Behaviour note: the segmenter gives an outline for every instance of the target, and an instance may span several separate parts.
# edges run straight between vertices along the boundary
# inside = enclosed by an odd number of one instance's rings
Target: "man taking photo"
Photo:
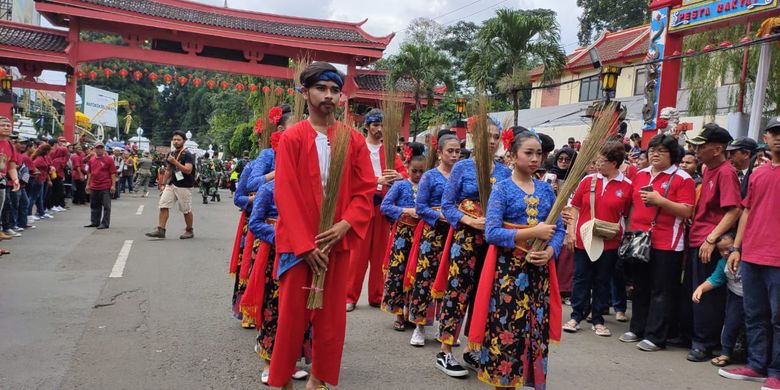
[[[183,239],[189,239],[194,237],[193,230],[192,197],[192,188],[194,184],[194,156],[183,147],[187,138],[184,132],[178,130],[173,132],[172,142],[174,150],[167,155],[167,168],[161,184],[165,185],[159,203],[159,225],[154,231],[145,234],[149,237],[164,239],[166,232],[166,226],[169,216],[169,211],[177,202],[179,210],[183,213],[186,226],[185,232],[178,238]]]

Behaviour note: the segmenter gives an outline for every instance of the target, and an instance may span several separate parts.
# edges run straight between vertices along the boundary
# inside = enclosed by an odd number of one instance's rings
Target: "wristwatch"
[[[731,254],[737,252],[741,253],[741,248],[736,247],[732,246],[728,248],[728,253]]]

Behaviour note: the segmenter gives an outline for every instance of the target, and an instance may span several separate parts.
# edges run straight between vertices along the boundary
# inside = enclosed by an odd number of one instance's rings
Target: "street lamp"
[[[602,66],[600,75],[602,90],[605,96],[606,102],[609,102],[616,90],[618,77],[621,72],[621,68],[613,66]]]
[[[10,91],[12,88],[12,76],[8,75],[6,75],[1,79],[2,89],[5,91]]]
[[[456,98],[455,103],[456,107],[456,111],[458,114],[458,119],[461,120],[466,110],[466,99],[462,97],[458,97],[460,98]]]

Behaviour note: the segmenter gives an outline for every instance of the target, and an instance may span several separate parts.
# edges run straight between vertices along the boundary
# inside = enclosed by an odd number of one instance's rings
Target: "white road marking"
[[[144,209],[144,205],[139,205],[139,206],[135,214],[138,215],[142,215]]]
[[[123,245],[119,252],[115,263],[109,276],[109,278],[119,278],[123,276],[124,269],[129,255],[133,240],[125,240]]]

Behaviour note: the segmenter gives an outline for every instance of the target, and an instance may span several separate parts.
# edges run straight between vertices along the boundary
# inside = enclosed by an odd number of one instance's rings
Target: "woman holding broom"
[[[279,314],[276,338],[276,348],[271,362],[269,386],[293,389],[291,378],[295,371],[308,325],[312,325],[312,370],[307,389],[328,389],[327,384],[337,385],[345,336],[347,271],[350,252],[365,237],[372,212],[372,198],[377,186],[365,140],[361,134],[336,121],[334,114],[344,82],[336,68],[324,62],[314,62],[300,73],[301,92],[307,102],[309,117],[287,129],[282,135],[276,157],[275,198],[279,216],[276,226],[277,272],[279,283]],[[320,298],[317,309],[308,309],[309,292]],[[326,225],[320,221],[322,215],[333,215]],[[334,174],[339,180],[329,180]]]
[[[494,162],[493,156],[498,148],[501,132],[498,123],[491,118],[487,118],[487,153],[480,156],[482,160],[478,162],[474,159],[463,160],[455,164],[442,197],[442,212],[454,230],[453,230],[448,262],[442,261],[439,268],[448,272],[443,279],[441,271],[437,277],[437,284],[441,284],[440,280],[446,280],[446,286],[440,290],[434,286],[434,297],[444,291],[440,320],[439,339],[442,351],[437,354],[436,366],[446,374],[453,377],[462,377],[469,374],[452,355],[452,346],[456,343],[460,327],[467,313],[467,308],[471,311],[473,299],[487,247],[484,237],[485,220],[480,198],[477,174],[478,165],[491,167],[490,182],[495,183],[510,177],[512,172],[503,164]],[[463,356],[466,363],[473,367],[477,364],[476,358],[467,347]],[[464,333],[468,334],[468,322]]]
[[[434,314],[433,298],[431,294],[431,290],[440,262],[450,226],[446,219],[441,212],[442,195],[453,167],[460,157],[460,143],[454,133],[448,130],[443,130],[438,133],[434,146],[429,152],[434,155],[428,157],[431,161],[437,162],[437,166],[423,174],[418,189],[415,208],[424,224],[421,236],[415,267],[409,271],[414,273],[410,281],[411,286],[409,310],[409,320],[417,325],[409,343],[414,346],[424,346],[425,340],[425,331],[424,327],[432,322]]]
[[[557,197],[550,184],[534,178],[534,174],[542,162],[541,144],[536,135],[520,127],[515,127],[512,146],[513,170],[511,178],[497,183],[491,193],[485,225],[485,239],[492,245],[487,255],[477,294],[469,339],[470,346],[479,353],[478,379],[499,389],[529,386],[538,389],[545,389],[550,327],[560,325],[550,323],[550,303],[551,277],[548,262],[555,257],[562,247],[565,232],[561,218],[555,226],[544,223],[553,208]],[[547,243],[539,250],[531,249],[530,240],[540,240]]]
[[[423,146],[417,143],[418,147],[412,146],[413,153],[408,165],[409,179],[394,183],[381,203],[380,210],[382,214],[394,222],[388,246],[389,250],[384,261],[385,279],[381,309],[386,312],[397,316],[392,329],[399,331],[405,331],[405,319],[404,312],[408,302],[404,288],[404,279],[409,258],[414,243],[414,233],[420,220],[415,209],[415,199],[417,195],[419,181],[424,171],[425,160],[422,154]]]

